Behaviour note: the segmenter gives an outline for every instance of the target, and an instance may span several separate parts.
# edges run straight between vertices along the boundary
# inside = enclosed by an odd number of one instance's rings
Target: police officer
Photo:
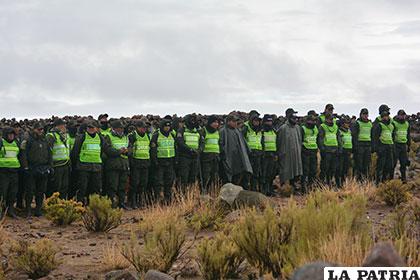
[[[156,182],[154,192],[154,198],[157,199],[160,195],[161,190],[163,190],[165,202],[170,202],[171,198],[171,189],[173,185],[175,172],[174,171],[174,167],[176,159],[175,157],[176,155],[175,140],[172,134],[171,121],[167,119],[162,119],[159,130],[155,131],[151,139],[151,157],[153,165],[156,169]]]
[[[52,153],[54,172],[51,183],[52,189],[47,191],[47,196],[51,196],[53,192],[60,192],[60,197],[66,199],[67,197],[69,185],[70,167],[71,167],[70,158],[70,144],[68,135],[66,131],[66,127],[65,122],[61,119],[55,119],[53,125],[53,129],[46,135]]]
[[[319,119],[319,125],[323,123],[325,123],[325,119],[327,114],[329,114],[333,116],[333,121],[336,122],[336,117],[334,115],[334,109],[335,109],[333,105],[331,104],[327,104],[325,107],[324,112],[320,114]]]
[[[32,131],[30,133],[28,138],[23,141],[21,145],[22,161],[22,165],[27,174],[27,189],[25,195],[26,216],[30,217],[32,213],[31,205],[34,194],[36,206],[34,215],[38,217],[42,215],[42,209],[44,197],[47,188],[48,178],[53,171],[52,166],[52,153],[44,133],[44,127],[40,122],[36,122],[33,127]]]
[[[96,122],[92,120],[85,121],[86,127],[86,132],[77,136],[72,151],[72,162],[75,162],[77,173],[78,188],[77,193],[77,200],[84,203],[86,205],[88,201],[87,199],[89,195],[101,193],[102,181],[102,155],[104,151],[105,143],[102,135],[98,132],[99,126]]]
[[[104,113],[106,114],[100,114],[98,117],[98,119],[100,127],[100,132],[103,136],[108,135],[111,133],[111,127],[109,126],[108,117],[109,117],[108,114]]]
[[[2,132],[2,138],[0,138],[0,199],[2,203],[2,213],[5,213],[7,207],[7,213],[10,217],[15,218],[17,217],[14,205],[18,188],[18,172],[21,166],[19,158],[19,154],[20,150],[17,142],[15,138],[15,131],[10,127],[5,127]]]
[[[318,162],[317,161],[318,147],[317,140],[319,132],[317,125],[316,127],[317,117],[318,117],[314,111],[309,111],[304,124],[300,127],[302,127],[303,142],[302,153],[302,157],[303,173],[301,181],[302,181],[302,187],[304,192],[307,192],[309,187],[311,187],[316,179]]]
[[[278,134],[274,131],[273,126],[273,117],[269,114],[265,114],[262,121],[262,142],[264,154],[262,160],[262,193],[268,196],[272,196],[274,194],[273,185],[273,181],[278,172],[278,149],[277,145],[278,141]]]
[[[110,135],[109,134],[104,137],[106,145],[105,146],[105,153],[107,157],[105,164],[105,170],[107,186],[107,194],[113,203],[113,207],[119,207],[126,210],[128,209],[125,203],[125,188],[128,182],[129,168],[129,162],[128,157],[130,153],[128,146],[128,138],[124,133],[124,126],[121,120],[116,120],[110,123],[112,128]]]
[[[199,172],[199,155],[202,150],[203,139],[201,134],[198,129],[198,123],[195,115],[192,114],[185,116],[185,127],[178,129],[176,138],[178,157],[178,174],[180,178],[181,187],[185,188],[186,185],[195,183],[197,179]]]
[[[140,206],[143,199],[147,200],[151,194],[151,192],[148,188],[148,184],[150,161],[150,137],[147,132],[146,122],[138,119],[135,123],[135,131],[129,135],[129,145],[133,151],[130,157],[130,182],[129,201],[131,208],[136,209]]]
[[[376,181],[377,184],[386,180],[392,179],[394,174],[394,155],[395,157],[393,136],[394,130],[394,125],[390,118],[390,113],[387,111],[381,111],[380,118],[375,122],[372,133],[374,148],[374,150],[377,154]]]
[[[408,157],[408,153],[410,150],[411,141],[410,132],[410,125],[407,119],[407,116],[404,110],[399,110],[397,114],[393,120],[393,124],[395,128],[394,136],[395,148],[395,157],[394,164],[395,166],[398,160],[400,162],[400,166],[401,180],[405,183],[407,182],[406,169],[409,162]]]
[[[322,160],[324,164],[325,183],[330,184],[332,177],[335,177],[335,182],[337,186],[339,184],[338,175],[336,171],[337,167],[338,152],[339,146],[339,129],[333,118],[331,114],[327,113],[325,116],[325,122],[321,124],[319,131],[318,140],[318,145],[320,149],[321,153]]]
[[[338,162],[338,177],[339,181],[337,185],[341,187],[348,175],[352,160],[351,156],[352,156],[353,143],[352,142],[352,135],[350,130],[351,118],[348,116],[343,116],[339,122],[340,127],[339,130],[339,139],[341,144],[339,145]]]
[[[359,118],[353,125],[351,129],[353,145],[353,150],[355,161],[355,174],[358,180],[360,181],[368,178],[371,161],[372,145],[372,123],[369,119],[369,113],[367,108],[361,109]]]
[[[250,114],[249,120],[245,123],[242,131],[247,144],[250,150],[249,160],[250,160],[253,172],[249,179],[248,188],[253,191],[260,190],[260,184],[262,180],[262,161],[264,153],[262,143],[261,119],[259,113]]]
[[[215,184],[218,179],[219,164],[220,144],[219,121],[216,115],[212,115],[208,117],[207,122],[203,130],[204,144],[203,150],[201,154],[202,181],[202,193],[208,193],[210,186]]]

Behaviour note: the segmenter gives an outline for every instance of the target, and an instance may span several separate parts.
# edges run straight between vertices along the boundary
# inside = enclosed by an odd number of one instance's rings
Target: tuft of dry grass
[[[388,205],[394,207],[407,202],[413,197],[410,191],[410,187],[408,184],[404,184],[401,180],[395,179],[394,180],[390,180],[380,184],[378,187],[378,194],[381,199]]]
[[[346,180],[343,185],[338,191],[340,197],[344,197],[344,198],[356,195],[361,195],[365,197],[366,197],[369,202],[377,202],[379,201],[377,188],[376,187],[373,181],[368,181],[358,182],[356,179],[352,178]]]
[[[362,264],[365,257],[369,251],[372,245],[372,242],[366,242],[366,238],[356,233],[351,235],[349,232],[341,231],[337,231],[326,239],[322,243],[320,248],[319,255],[322,259],[327,261],[331,263],[335,263],[340,264],[346,266],[359,266]]]
[[[106,271],[119,270],[127,268],[131,265],[130,264],[124,257],[121,253],[121,250],[116,243],[117,242],[108,242],[104,245],[102,253],[103,257],[102,258],[102,262],[103,270]]]

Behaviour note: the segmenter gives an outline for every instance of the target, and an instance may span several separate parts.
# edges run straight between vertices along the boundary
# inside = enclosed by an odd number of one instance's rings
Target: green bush
[[[108,232],[113,229],[117,227],[121,224],[122,210],[120,209],[113,209],[111,200],[109,198],[100,196],[96,194],[89,196],[89,204],[86,208],[86,212],[83,214],[82,219],[85,227],[88,231],[95,232]]]
[[[224,217],[225,217],[227,213],[226,209],[222,207],[220,203],[208,202],[202,202],[196,210],[195,210],[190,218],[187,218],[188,225],[197,232],[208,229],[211,230],[216,230],[220,229],[223,225],[224,221]]]
[[[198,257],[198,263],[202,275],[205,280],[234,279],[238,278],[240,271],[240,265],[243,263],[244,259],[237,245],[233,242],[231,238],[221,232],[212,239],[205,238],[197,247]]]
[[[151,226],[144,234],[144,246],[140,245],[136,236],[132,234],[131,240],[122,246],[121,253],[135,268],[141,276],[150,269],[156,269],[162,272],[168,273],[175,262],[181,254],[181,250],[185,243],[186,239],[185,231],[186,229],[186,225],[183,219],[176,215],[172,218],[168,217],[159,221]]]
[[[294,223],[292,219],[284,215],[277,216],[271,207],[267,207],[263,213],[258,213],[255,209],[249,210],[245,210],[245,214],[235,227],[233,234],[233,240],[247,260],[250,264],[259,270],[260,277],[267,273],[271,273],[274,278],[281,278],[284,272],[283,270],[286,265],[291,262],[290,257],[290,244],[292,241],[292,235],[294,228]]]
[[[52,221],[56,225],[68,225],[72,223],[81,219],[82,215],[85,211],[85,209],[81,203],[73,200],[65,200],[59,198],[59,193],[57,192],[50,197],[45,201],[44,207],[46,214],[46,218]]]
[[[15,254],[12,260],[13,265],[19,270],[24,272],[32,279],[38,279],[48,275],[52,271],[58,267],[60,263],[54,256],[60,251],[56,246],[51,240],[45,239],[39,239],[35,244],[31,245],[26,241],[20,241],[11,248],[11,252]]]
[[[393,179],[395,180],[390,180],[380,184],[378,187],[378,194],[381,199],[388,205],[394,207],[407,202],[411,198],[410,187],[409,185],[402,183],[402,181],[397,179]]]

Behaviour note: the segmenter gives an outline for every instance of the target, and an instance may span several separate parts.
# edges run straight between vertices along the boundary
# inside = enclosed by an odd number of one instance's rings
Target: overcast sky
[[[71,114],[98,114],[104,111],[115,117],[144,113],[166,114],[171,113],[185,114],[190,112],[225,113],[235,109],[248,111],[255,108],[262,113],[283,114],[286,108],[293,107],[303,114],[310,109],[322,111],[326,103],[331,102],[339,112],[358,113],[361,107],[369,107],[372,116],[377,114],[377,107],[382,103],[389,104],[394,114],[401,107],[410,112],[420,111],[420,0],[332,0],[328,1],[230,0],[121,0],[117,1],[89,0],[0,0],[0,117],[38,117]]]

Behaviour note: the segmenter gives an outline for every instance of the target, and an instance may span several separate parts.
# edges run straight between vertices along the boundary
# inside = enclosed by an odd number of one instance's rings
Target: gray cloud
[[[277,1],[224,1],[128,0],[113,2],[95,0],[85,1],[22,0],[18,1],[4,1],[0,7],[0,98],[0,110],[4,116],[26,117],[71,114],[96,114],[106,111],[116,116],[140,113],[176,113],[183,114],[194,111],[222,113],[235,109],[248,110],[255,108],[263,112],[283,113],[286,108],[293,106],[303,113],[312,108],[322,110],[325,103],[333,102],[337,109],[355,114],[363,107],[369,107],[373,112],[380,103],[389,103],[393,107],[404,107],[409,111],[418,111],[419,73],[420,17],[417,12],[420,5],[418,1],[393,1],[389,0],[367,1],[296,1],[292,3]]]

